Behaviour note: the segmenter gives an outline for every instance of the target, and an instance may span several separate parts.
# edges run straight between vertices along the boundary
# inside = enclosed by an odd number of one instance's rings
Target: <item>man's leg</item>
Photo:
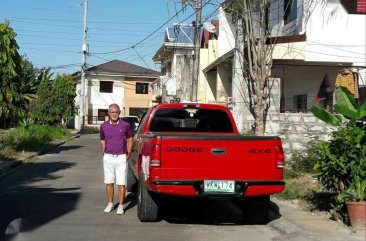
[[[118,185],[118,197],[119,205],[123,205],[125,197],[125,194],[126,190],[125,185]]]
[[[127,165],[126,155],[121,155],[120,158],[119,163],[116,169],[116,184],[118,187],[118,199],[119,205],[117,209],[117,214],[123,214],[124,212],[123,205],[125,197],[126,188],[125,187],[126,183]]]
[[[113,203],[114,189],[114,185],[113,183],[111,184],[106,184],[106,189],[107,199],[109,203]]]
[[[114,188],[114,184],[112,183],[110,184],[106,184],[106,191],[108,203],[105,209],[104,208],[104,212],[111,212],[113,209],[113,202]]]
[[[108,204],[104,211],[107,212],[109,212],[113,210],[113,206],[114,186],[115,178],[114,167],[113,158],[109,155],[105,154],[103,158],[104,179],[104,181],[105,185],[106,183],[106,192],[108,203]]]

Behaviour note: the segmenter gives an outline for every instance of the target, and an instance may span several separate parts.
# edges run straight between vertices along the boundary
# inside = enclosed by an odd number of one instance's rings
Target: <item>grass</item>
[[[280,198],[292,200],[297,199],[305,199],[314,192],[320,190],[321,186],[313,178],[310,173],[302,173],[298,172],[295,175],[293,171],[286,171],[285,169],[285,179],[284,177],[286,184],[285,189],[282,193],[275,195]]]
[[[13,156],[20,152],[34,152],[39,151],[51,146],[54,141],[68,141],[71,137],[71,133],[68,129],[49,126],[43,125],[28,125],[15,128],[1,134],[0,137],[0,160],[11,160]]]
[[[311,173],[306,172],[297,170],[284,170],[284,179],[286,183],[285,190],[281,193],[274,195],[276,197],[280,199],[289,200],[297,203],[301,207],[306,210],[314,212],[320,211],[331,212],[333,208],[331,204],[333,199],[334,199],[336,194],[325,191],[322,185],[313,177]]]

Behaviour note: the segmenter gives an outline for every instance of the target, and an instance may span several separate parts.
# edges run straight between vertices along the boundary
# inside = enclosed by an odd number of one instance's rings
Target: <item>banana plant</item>
[[[345,118],[349,120],[350,122],[354,122],[362,119],[366,117],[366,101],[364,101],[359,107],[356,103],[354,98],[348,89],[342,86],[336,87],[335,93],[336,99],[335,110]],[[343,124],[341,116],[336,114],[331,113],[325,109],[317,105],[313,105],[311,108],[311,112],[319,119],[329,124],[336,126],[342,126]]]

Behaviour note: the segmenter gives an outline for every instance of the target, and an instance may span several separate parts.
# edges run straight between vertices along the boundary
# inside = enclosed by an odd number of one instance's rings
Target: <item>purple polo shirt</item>
[[[119,121],[114,125],[111,124],[110,121],[106,121],[101,125],[100,130],[100,138],[101,140],[105,140],[105,153],[112,154],[127,154],[127,138],[132,137],[133,135],[132,131],[128,122],[119,119]]]

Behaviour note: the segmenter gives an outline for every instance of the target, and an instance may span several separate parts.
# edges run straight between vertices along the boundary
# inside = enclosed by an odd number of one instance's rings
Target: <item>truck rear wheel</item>
[[[128,192],[134,192],[136,191],[137,181],[130,166],[128,164],[127,173],[127,183],[126,188]]]
[[[269,194],[264,196],[250,197],[246,199],[242,205],[243,212],[245,216],[245,220],[246,218],[250,223],[261,224],[266,224],[269,220],[270,198]]]
[[[141,173],[138,183],[137,209],[137,213],[138,217],[141,222],[156,222],[158,219],[158,206],[156,202],[147,190],[144,179],[143,173]]]

